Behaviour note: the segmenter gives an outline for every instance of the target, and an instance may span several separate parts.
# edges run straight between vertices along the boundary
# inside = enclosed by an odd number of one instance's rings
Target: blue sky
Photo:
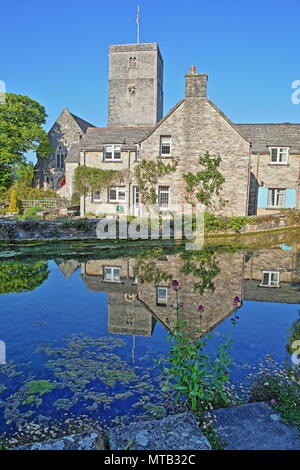
[[[141,42],[158,42],[164,59],[164,107],[166,113],[184,94],[184,75],[193,63],[199,72],[205,72],[209,74],[208,89],[209,97],[235,122],[300,122],[300,106],[291,103],[292,82],[300,79],[299,56],[299,28],[300,0],[180,0],[90,0],[86,2],[75,0],[53,0],[49,1],[33,0],[11,0],[1,4],[1,49],[0,80],[6,81],[7,91],[27,95],[37,100],[45,106],[48,116],[46,127],[47,131],[65,106],[74,113],[98,126],[105,126],[107,119],[108,44],[136,43],[136,10],[139,2],[141,13],[140,18]]]

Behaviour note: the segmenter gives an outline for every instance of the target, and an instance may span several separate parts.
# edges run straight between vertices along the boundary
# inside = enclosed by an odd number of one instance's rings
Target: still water
[[[232,331],[233,298],[241,298],[238,324],[234,326],[231,374],[233,383],[245,382],[249,374],[256,371],[267,355],[282,364],[291,362],[290,343],[296,339],[299,331],[300,293],[300,233],[295,231],[286,234],[258,237],[243,245],[207,245],[200,251],[185,251],[181,244],[163,243],[135,244],[108,246],[90,243],[22,247],[0,247],[0,344],[4,364],[0,364],[0,433],[12,433],[26,422],[34,422],[42,418],[53,420],[71,416],[88,416],[107,424],[135,419],[162,417],[169,411],[160,394],[161,370],[154,366],[154,359],[168,353],[167,334],[176,319],[176,295],[170,283],[175,279],[180,282],[179,301],[182,305],[181,314],[191,338],[195,338],[197,328],[212,332],[213,339],[209,346],[211,354],[217,347],[223,334]],[[200,304],[204,306],[202,318],[197,309]]]

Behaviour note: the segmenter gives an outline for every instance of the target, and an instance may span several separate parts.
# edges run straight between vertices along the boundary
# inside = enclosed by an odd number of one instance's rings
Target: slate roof
[[[78,142],[74,142],[71,146],[68,152],[67,156],[65,160],[68,163],[80,163],[80,146],[81,142],[79,140]]]
[[[96,127],[94,125],[86,121],[70,112],[71,115],[76,122],[85,134],[88,128],[92,127],[92,128]]]
[[[152,128],[152,127],[117,127],[95,128],[89,128],[84,136],[81,140],[80,145],[81,150],[99,150],[103,145],[108,144],[123,144],[124,148],[130,149],[133,145],[139,142],[148,135]]]
[[[259,280],[245,280],[244,285],[244,299],[247,300],[263,302],[281,303],[294,304],[299,304],[300,300],[300,283],[285,283],[281,282],[279,287],[259,287]]]
[[[300,124],[278,123],[280,124],[234,124],[235,128],[251,141],[252,145],[252,153],[268,153],[268,147],[275,146],[290,147],[290,153],[296,154],[300,154]]]

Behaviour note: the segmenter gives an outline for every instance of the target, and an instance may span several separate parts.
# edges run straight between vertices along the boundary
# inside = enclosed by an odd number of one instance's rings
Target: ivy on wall
[[[221,163],[221,156],[212,155],[207,151],[204,155],[200,156],[198,161],[202,168],[201,170],[196,173],[189,172],[183,175],[186,183],[187,198],[188,202],[193,203],[199,202],[209,207],[211,207],[213,203],[213,196],[215,195],[219,196],[222,186],[225,181],[225,179],[218,169]],[[218,201],[223,205],[227,202],[221,198]]]
[[[146,205],[150,204],[154,204],[157,202],[156,185],[159,178],[167,174],[175,171],[177,167],[177,162],[170,164],[165,164],[161,161],[146,161],[144,160],[139,163],[135,169],[135,176],[137,180],[141,196],[142,203]]]
[[[75,169],[74,176],[73,184],[74,192],[80,195],[86,195],[90,192],[94,191],[98,191],[104,188],[108,188],[118,181],[118,182],[122,181],[124,176],[122,171],[94,168],[82,165]]]

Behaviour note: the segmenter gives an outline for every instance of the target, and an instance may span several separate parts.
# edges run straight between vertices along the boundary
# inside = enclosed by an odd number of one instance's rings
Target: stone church
[[[167,163],[176,163],[176,170],[158,179],[155,189],[158,209],[167,212],[171,204],[186,204],[186,185],[183,175],[189,172],[195,174],[200,170],[199,157],[207,152],[221,157],[220,170],[225,179],[220,197],[228,202],[223,206],[216,207],[214,212],[229,216],[241,216],[277,212],[281,209],[300,208],[300,124],[234,124],[226,116],[207,96],[207,74],[197,72],[193,65],[185,76],[185,96],[163,117],[163,60],[157,43],[144,44],[112,45],[109,49],[108,125],[104,128],[99,128],[76,116],[65,108],[49,132],[49,138],[55,150],[54,154],[42,159],[38,157],[37,170],[37,184],[41,187],[52,189],[68,199],[72,198],[74,170],[80,165],[97,168],[120,170],[124,178],[110,187],[101,188],[81,198],[81,214],[103,214],[103,204],[107,213],[116,213],[122,206],[128,214],[138,215],[141,198],[139,184],[135,175],[135,169],[142,160]]]

